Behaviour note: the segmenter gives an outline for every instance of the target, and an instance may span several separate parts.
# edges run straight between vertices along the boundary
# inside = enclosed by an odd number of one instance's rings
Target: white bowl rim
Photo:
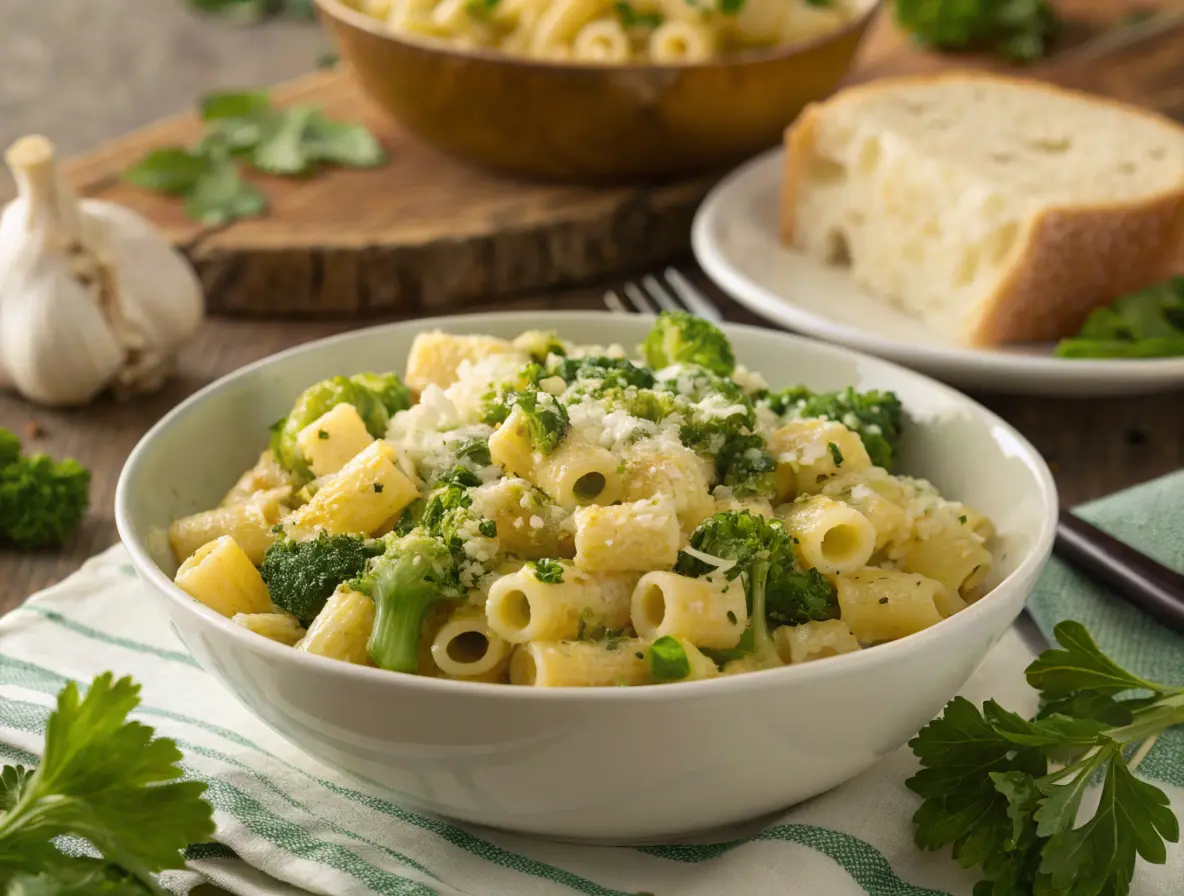
[[[497,700],[624,701],[708,698],[788,681],[802,683],[865,669],[915,648],[927,640],[941,638],[954,625],[970,626],[985,613],[985,607],[1007,584],[1034,575],[1051,553],[1058,513],[1057,490],[1049,467],[1035,447],[1006,421],[964,394],[931,378],[884,359],[814,339],[747,324],[726,322],[722,329],[770,335],[846,359],[872,363],[917,380],[978,412],[993,426],[1001,429],[1022,449],[1025,462],[1036,475],[1046,514],[1036,543],[1016,569],[978,601],[933,626],[903,638],[866,649],[813,662],[677,684],[673,687],[544,688],[503,686],[396,673],[381,668],[358,665],[302,652],[258,635],[189,597],[157,566],[145,544],[132,531],[130,494],[137,471],[157,435],[231,383],[283,358],[315,353],[328,345],[411,327],[427,330],[443,326],[458,327],[469,321],[521,322],[524,329],[546,329],[551,319],[555,328],[617,315],[607,311],[534,310],[524,311],[477,312],[406,320],[360,328],[295,346],[248,364],[206,385],[173,408],[146,432],[130,453],[117,482],[114,504],[117,532],[140,576],[186,611],[203,617],[248,649],[261,651],[280,663],[298,663],[344,681],[360,680],[445,694],[479,696]],[[630,315],[640,319],[653,319],[655,315]]]

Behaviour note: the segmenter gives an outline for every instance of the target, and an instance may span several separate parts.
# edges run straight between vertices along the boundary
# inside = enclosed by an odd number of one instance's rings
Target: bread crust
[[[1184,185],[1175,189],[1138,201],[1046,209],[1037,216],[1026,233],[1024,249],[1016,254],[996,291],[971,312],[961,339],[969,346],[987,347],[1005,343],[1054,340],[1077,332],[1090,312],[1122,295],[1148,286],[1171,275],[1184,240]],[[1184,142],[1184,127],[1170,118],[1119,101],[1021,77],[973,72],[949,72],[886,78],[845,89],[827,100],[809,105],[785,133],[785,155],[779,214],[780,239],[784,245],[799,248],[798,197],[802,184],[808,181],[820,115],[844,101],[878,91],[891,91],[897,86],[951,82],[1005,84],[1081,99],[1153,120],[1176,131]]]

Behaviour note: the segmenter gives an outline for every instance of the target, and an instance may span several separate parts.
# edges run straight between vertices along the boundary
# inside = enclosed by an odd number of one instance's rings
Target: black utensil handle
[[[1061,510],[1053,551],[1092,578],[1110,587],[1121,597],[1164,625],[1184,634],[1184,576],[1168,568],[1067,511]]]

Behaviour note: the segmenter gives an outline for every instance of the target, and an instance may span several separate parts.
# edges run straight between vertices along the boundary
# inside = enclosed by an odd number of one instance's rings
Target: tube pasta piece
[[[218,506],[223,507],[246,501],[262,491],[271,491],[291,486],[292,482],[290,477],[276,461],[270,450],[265,450],[260,456],[255,466],[245,472],[223,498]]]
[[[983,581],[991,566],[992,556],[973,533],[956,524],[953,526],[938,530],[927,537],[914,540],[905,545],[899,563],[901,569],[939,581],[954,594],[960,590],[971,591]]]
[[[581,508],[575,512],[575,563],[582,569],[592,571],[643,571],[671,567],[677,560],[681,531],[672,498],[664,496],[624,504],[605,507],[595,506]]]
[[[836,587],[841,619],[861,643],[870,644],[898,639],[922,630],[941,621],[942,616],[937,603],[943,598],[944,587],[940,582],[915,574],[868,567],[848,574],[836,576],[833,580]]]
[[[261,563],[266,550],[276,540],[273,528],[287,510],[282,502],[289,496],[290,488],[284,487],[258,493],[247,500],[191,515],[175,521],[169,526],[168,536],[174,559],[179,563],[204,545],[222,536],[231,536],[255,566]]]
[[[607,12],[610,7],[610,0],[554,0],[542,11],[531,38],[531,50],[533,55],[544,55],[557,45],[569,44],[583,25]]]
[[[507,340],[481,335],[456,335],[434,331],[418,334],[410,349],[404,381],[412,390],[421,391],[430,384],[444,389],[456,381],[458,369],[463,361],[474,362],[494,354],[508,354],[514,351],[512,346]],[[407,5],[415,7],[417,0],[403,0]],[[430,12],[432,4],[428,2],[424,15]]]
[[[572,509],[588,505],[607,505],[619,500],[622,492],[621,460],[606,449],[567,438],[548,456],[534,451],[530,479],[552,498],[561,508]]]
[[[419,496],[415,485],[396,465],[397,459],[394,447],[382,440],[377,440],[355,457],[312,496],[308,503],[293,513],[285,523],[294,538],[312,538],[319,530],[335,534],[373,534]]]
[[[195,599],[228,618],[242,613],[249,614],[271,612],[272,606],[267,586],[252,561],[231,536],[222,535],[202,546],[182,563],[175,576],[175,584]]]
[[[614,19],[600,19],[588,23],[579,29],[574,38],[572,47],[573,57],[579,61],[611,63],[619,63],[627,61],[631,55],[630,39],[620,22]]]
[[[355,407],[347,402],[335,406],[303,429],[296,435],[296,444],[315,477],[321,477],[338,472],[353,458],[375,441]]]
[[[716,500],[714,506],[714,513],[733,511],[748,511],[767,518],[774,518],[774,508],[768,499],[759,497],[747,497],[742,499],[730,498]]]
[[[520,479],[504,479],[482,486],[471,492],[474,509],[483,516],[495,522],[501,550],[527,559],[575,557],[574,530],[565,524],[570,523],[570,514],[553,504],[527,481]]]
[[[468,0],[438,0],[430,14],[431,23],[447,34],[460,35],[467,33],[470,23],[468,9]]]
[[[813,621],[794,626],[781,626],[773,632],[773,640],[777,651],[783,662],[793,664],[805,662],[855,651],[861,649],[860,644],[845,622],[841,618],[822,621]]]
[[[650,33],[648,41],[648,53],[655,63],[680,63],[704,61],[713,57],[716,53],[717,41],[715,32],[700,23],[688,21],[665,21]]]
[[[744,589],[739,581],[713,580],[709,578],[689,578],[672,572],[654,571],[642,576],[632,594],[631,615],[634,628],[641,636],[652,639],[670,635],[708,649],[730,649],[738,644],[747,624],[747,610]]]
[[[791,464],[796,476],[796,490],[799,495],[819,493],[828,481],[842,474],[861,472],[871,466],[870,458],[858,434],[837,422],[817,419],[804,419],[788,422],[773,432],[769,439],[769,451],[779,462]]]
[[[293,646],[307,633],[296,618],[290,614],[279,612],[267,612],[265,613],[238,613],[233,616],[234,622],[255,633],[288,646]]]
[[[790,6],[783,19],[780,30],[776,37],[780,43],[787,44],[805,41],[831,33],[842,27],[847,17],[839,9],[817,6],[807,3],[795,3]],[[747,6],[753,0],[748,0]]]
[[[492,461],[502,466],[507,474],[534,481],[534,454],[529,435],[526,417],[521,408],[516,406],[490,437],[488,444]]]
[[[688,535],[701,521],[716,511],[703,468],[697,455],[682,445],[671,447],[661,452],[647,451],[635,453],[627,459],[622,480],[622,500],[628,502],[664,495],[673,499],[681,530]]]
[[[375,609],[373,600],[364,594],[354,591],[343,585],[331,596],[311,624],[306,634],[296,645],[297,649],[329,658],[362,665],[374,665],[368,654],[367,645],[374,624]]]
[[[510,645],[490,628],[482,608],[462,604],[439,630],[432,641],[431,652],[435,665],[447,676],[470,679],[494,674],[502,675],[509,657]]]
[[[489,627],[508,642],[517,644],[529,641],[547,641],[573,639],[579,637],[582,628],[620,628],[624,623],[619,608],[606,600],[595,578],[566,564],[562,564],[562,582],[550,583],[540,581],[533,566],[529,564],[517,572],[499,579],[490,587],[485,609]]]
[[[834,574],[856,570],[866,565],[875,550],[876,534],[871,522],[856,509],[824,496],[814,496],[783,507],[779,511],[787,530],[794,539],[795,551],[806,567],[816,569],[825,574]]]
[[[838,477],[826,483],[822,493],[854,508],[866,517],[872,525],[876,535],[875,546],[879,551],[890,543],[907,540],[909,532],[908,515],[904,509],[885,496],[862,474],[851,473]]]
[[[539,687],[586,687],[647,684],[651,681],[646,651],[648,642],[639,639],[622,639],[608,642],[564,641],[536,641],[518,646],[511,656],[509,675],[510,684]]]

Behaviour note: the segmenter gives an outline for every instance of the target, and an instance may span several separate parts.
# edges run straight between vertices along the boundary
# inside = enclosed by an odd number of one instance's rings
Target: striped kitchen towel
[[[910,819],[919,801],[903,785],[917,764],[905,747],[850,783],[722,840],[640,848],[567,846],[485,831],[407,810],[309,758],[258,722],[194,662],[158,612],[145,611],[149,601],[121,547],[89,560],[78,573],[0,620],[0,753],[3,761],[36,764],[53,698],[68,680],[86,683],[103,670],[132,675],[143,684],[143,703],[135,716],[181,744],[188,772],[210,783],[208,797],[216,809],[217,842],[190,847],[187,871],[167,874],[163,883],[175,893],[190,893],[207,881],[229,893],[259,896],[308,892],[333,896],[369,894],[449,894],[453,896],[635,896],[855,896],[970,896],[975,879],[943,853],[923,853],[913,846]],[[1045,634],[1064,617],[1082,620],[1117,661],[1152,679],[1184,685],[1184,642],[1054,560],[1030,603],[1031,613]],[[1083,515],[1176,568],[1184,567],[1184,477],[1183,472],[1081,508]],[[1034,712],[1036,699],[1021,672],[1041,645],[1037,634],[1013,630],[998,644],[961,693],[976,703],[992,697],[1020,713]],[[1184,810],[1184,730],[1165,735],[1139,769],[1168,793],[1178,812]],[[1133,892],[1137,896],[1184,895],[1184,848],[1175,846],[1165,866],[1140,865]],[[63,843],[65,849],[86,850],[85,842]]]

